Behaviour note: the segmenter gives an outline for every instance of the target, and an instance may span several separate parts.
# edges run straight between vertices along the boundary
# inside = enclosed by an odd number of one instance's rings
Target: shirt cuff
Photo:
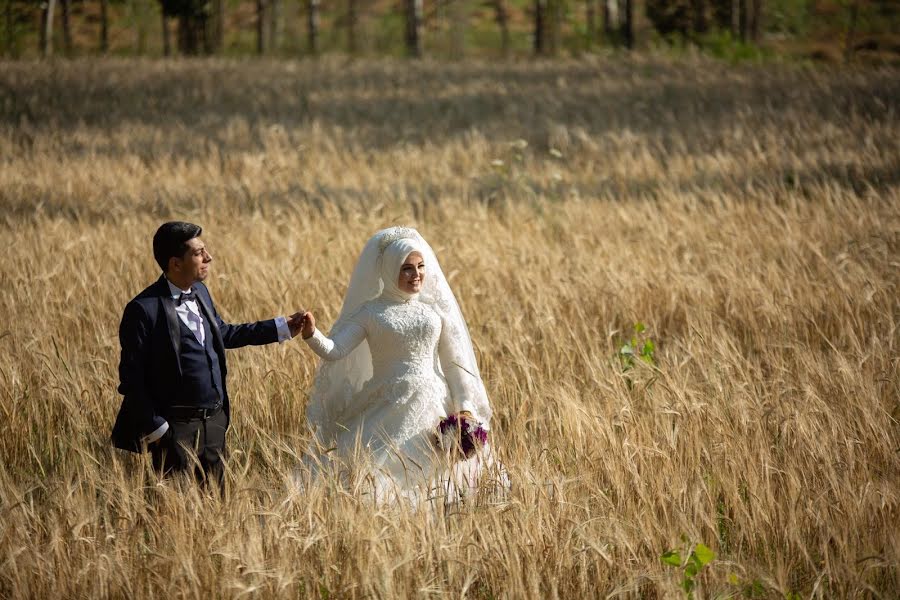
[[[155,430],[142,438],[141,442],[148,445],[162,438],[164,434],[168,431],[169,427],[168,422],[163,422],[163,424]]]
[[[286,318],[283,316],[276,316],[274,319],[277,331],[278,337],[278,342],[281,343],[291,340],[292,336]]]

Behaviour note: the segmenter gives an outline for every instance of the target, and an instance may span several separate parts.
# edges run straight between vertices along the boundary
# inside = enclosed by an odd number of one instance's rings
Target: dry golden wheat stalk
[[[0,596],[22,598],[97,597],[676,597],[683,576],[659,561],[663,551],[702,542],[718,553],[698,579],[700,597],[756,592],[766,597],[893,597],[900,588],[900,333],[900,132],[897,69],[818,72],[795,67],[733,68],[707,62],[640,58],[566,63],[480,64],[109,60],[0,65],[0,201],[5,251],[0,265]],[[107,436],[117,406],[117,325],[125,302],[156,277],[149,241],[158,223],[171,217],[199,222],[215,258],[210,287],[226,319],[244,321],[310,307],[326,327],[334,320],[357,252],[374,230],[395,223],[416,225],[435,248],[468,319],[495,412],[495,439],[514,481],[510,494],[433,512],[378,506],[326,479],[299,494],[288,485],[308,441],[303,412],[314,369],[312,354],[299,343],[230,352],[233,424],[226,500],[148,474],[146,461],[112,451]],[[624,372],[616,354],[639,320],[656,346],[654,363]]]

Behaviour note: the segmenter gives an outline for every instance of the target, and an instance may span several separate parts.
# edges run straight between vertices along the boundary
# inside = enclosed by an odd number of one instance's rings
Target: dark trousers
[[[227,417],[222,409],[207,418],[167,419],[170,428],[161,439],[150,447],[154,469],[165,475],[182,472],[191,473],[199,480],[222,487],[224,483],[224,473],[222,461],[225,454],[225,436],[227,424]]]

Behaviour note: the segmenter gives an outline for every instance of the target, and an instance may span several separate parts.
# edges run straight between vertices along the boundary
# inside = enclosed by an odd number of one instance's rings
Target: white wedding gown
[[[307,406],[307,418],[315,441],[308,455],[311,475],[321,472],[321,467],[336,469],[343,481],[371,484],[377,500],[390,502],[396,496],[416,501],[440,498],[452,502],[469,494],[489,481],[508,488],[508,479],[501,465],[492,458],[490,442],[469,459],[452,462],[437,449],[435,432],[443,416],[467,410],[488,431],[493,412],[480,374],[466,322],[432,248],[416,230],[405,227],[393,227],[376,232],[366,243],[352,273],[341,311],[329,338],[317,330],[306,342],[321,359]],[[419,293],[407,293],[398,287],[402,265],[413,252],[420,254],[426,272]]]
[[[328,337],[317,330],[307,342],[312,350],[327,362],[342,359],[362,343],[368,343],[371,354],[372,377],[346,403],[346,409],[336,417],[331,439],[340,456],[347,459],[361,449],[371,462],[370,476],[374,479],[377,494],[386,495],[394,491],[404,496],[423,491],[459,494],[474,486],[488,460],[487,448],[481,455],[455,465],[450,472],[435,450],[434,433],[439,421],[449,413],[476,409],[466,401],[467,371],[451,367],[459,362],[454,354],[449,332],[441,317],[431,305],[412,299],[404,301],[380,297],[367,302]]]

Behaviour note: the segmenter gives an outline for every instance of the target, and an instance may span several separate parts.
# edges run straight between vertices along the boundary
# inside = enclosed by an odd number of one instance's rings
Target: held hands
[[[303,312],[297,312],[286,318],[288,329],[289,327],[291,338],[296,337],[297,334],[301,332],[302,328],[303,320]]]
[[[307,311],[301,311],[293,314],[286,319],[292,337],[296,337],[298,333],[302,335],[304,340],[312,336],[315,330],[315,320],[311,312]]]

